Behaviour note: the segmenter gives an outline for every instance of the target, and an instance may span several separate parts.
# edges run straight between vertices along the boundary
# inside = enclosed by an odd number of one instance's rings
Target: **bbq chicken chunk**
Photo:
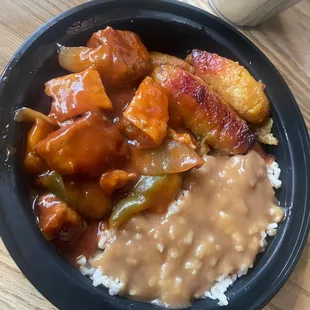
[[[59,51],[59,62],[62,67],[72,72],[79,72],[84,70],[93,65],[96,67],[102,78],[104,85],[111,88],[120,87],[131,84],[146,77],[151,69],[151,59],[149,53],[137,34],[129,31],[114,30],[112,27],[108,27],[95,33],[88,42],[88,47],[61,47]]]
[[[84,116],[73,123],[63,127],[47,136],[45,139],[36,145],[36,149],[39,154],[45,161],[51,169],[62,175],[70,175],[82,173],[91,176],[98,176],[108,169],[115,167],[121,166],[125,159],[127,154],[127,145],[124,141],[119,131],[104,115],[99,112],[89,112]]]
[[[121,130],[127,135],[129,139],[137,141],[141,147],[145,148],[158,146],[162,141],[166,135],[167,131],[167,125],[169,117],[168,106],[168,98],[164,90],[149,77],[146,77],[140,85],[135,95],[130,103],[123,113],[123,117],[121,120]]]
[[[131,173],[121,170],[113,170],[103,174],[100,179],[100,185],[102,189],[102,190],[105,194],[110,196],[115,191],[123,187],[132,181],[135,181],[138,177],[135,173]]]
[[[53,99],[51,106],[51,110],[48,116],[59,122],[64,122],[80,114],[90,111],[99,109],[112,110],[112,104],[106,93],[99,74],[95,68],[96,67],[91,67],[82,72],[61,77],[53,79],[45,84],[46,88],[45,91],[47,95],[52,97]]]
[[[72,209],[64,202],[58,198],[53,194],[47,194],[39,198],[38,205],[38,212],[39,226],[45,238],[49,241],[56,239],[57,241],[61,241],[70,242],[77,238],[84,230],[86,227],[84,220],[79,216],[77,212]]]

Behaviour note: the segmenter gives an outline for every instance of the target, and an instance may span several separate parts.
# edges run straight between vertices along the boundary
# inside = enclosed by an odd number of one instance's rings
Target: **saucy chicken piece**
[[[127,221],[135,214],[144,210],[152,208],[157,212],[162,212],[167,209],[168,204],[172,202],[180,189],[182,182],[181,176],[178,174],[167,174],[169,175],[153,176],[142,176],[130,194],[125,198],[119,201],[114,208],[109,220],[110,226],[113,228],[117,227]]]
[[[152,63],[152,68],[154,69],[159,66],[164,65],[168,65],[181,68],[181,69],[194,73],[195,69],[185,61],[177,57],[162,53],[158,52],[150,52],[151,59]]]
[[[46,170],[47,166],[43,159],[38,155],[35,148],[38,143],[47,137],[47,135],[53,131],[55,128],[44,120],[39,118],[35,118],[35,123],[32,127],[28,133],[27,138],[26,152],[24,162],[25,169],[30,173],[40,173]]]
[[[86,218],[91,219],[101,219],[112,210],[112,206],[111,199],[102,189],[97,181],[90,180],[86,181],[75,181],[65,182],[65,189],[67,197],[69,204],[73,208],[81,215]]]
[[[39,198],[38,205],[38,212],[39,226],[45,238],[49,241],[53,239],[60,241],[70,242],[77,238],[85,229],[85,223],[81,217],[73,209],[69,208],[67,204],[58,198],[53,194],[47,194]]]
[[[132,146],[130,147],[131,153],[130,159],[127,168],[128,170],[138,174],[149,175],[157,175],[175,173],[184,172],[193,168],[198,167],[204,164],[204,160],[202,158],[188,143],[184,143],[167,137],[159,147],[146,149],[141,149],[141,148]]]
[[[135,173],[131,173],[121,170],[114,170],[105,173],[101,176],[100,181],[100,185],[104,193],[109,196],[116,190],[121,188],[128,184],[128,183],[137,179],[137,175]]]
[[[151,61],[150,56],[146,48],[141,41],[138,35],[129,31],[114,30],[112,27],[108,27],[95,33],[88,43],[88,47],[61,47],[59,51],[59,62],[60,66],[72,72],[81,72],[94,64],[100,74],[105,86],[112,87],[123,87],[143,78],[148,75],[151,69]]]
[[[49,115],[53,119],[59,122],[63,122],[85,112],[100,109],[112,109],[112,104],[106,93],[99,74],[93,66],[80,73],[72,74],[50,80],[45,85],[45,93],[53,98]]]
[[[118,129],[100,112],[88,112],[85,116],[70,124],[52,133],[45,139],[36,145],[36,149],[39,154],[46,162],[51,169],[63,175],[70,175],[83,173],[92,176],[98,176],[108,169],[121,166],[126,158],[127,150],[127,145],[124,141]]]
[[[110,198],[101,188],[98,181],[90,180],[63,181],[62,176],[53,171],[42,174],[38,178],[38,184],[44,188],[50,193],[54,194],[70,205],[69,206],[77,211],[81,215],[89,219],[101,219],[112,209],[111,200]]]
[[[195,134],[201,138],[205,138],[209,145],[223,153],[232,154],[241,154],[245,153],[251,148],[255,141],[255,136],[251,131],[247,123],[236,114],[219,96],[200,79],[188,72],[176,67],[166,66],[156,67],[152,74],[153,79],[166,90],[169,98],[169,105],[170,113],[175,114],[181,117],[186,127],[190,129]]]
[[[135,95],[129,105],[123,113],[120,126],[121,130],[126,134],[128,138],[137,142],[142,148],[154,147],[160,144],[165,137],[167,132],[167,123],[169,118],[168,105],[168,99],[166,94],[162,88],[153,81],[151,77],[146,77],[140,85]]]
[[[264,84],[255,80],[245,68],[238,63],[218,55],[199,50],[193,50],[191,54],[187,56],[186,60],[195,68],[195,74],[201,78],[210,86],[243,118],[250,123],[257,124],[261,123],[269,114],[270,108],[270,104],[264,92],[265,86]]]

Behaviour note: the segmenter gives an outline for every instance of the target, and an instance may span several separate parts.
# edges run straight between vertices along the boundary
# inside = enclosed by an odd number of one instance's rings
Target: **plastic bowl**
[[[93,32],[110,25],[117,29],[127,29],[139,33],[148,49],[165,52],[184,57],[188,51],[194,48],[204,49],[238,61],[247,68],[257,80],[261,80],[267,85],[266,92],[272,104],[272,116],[275,122],[274,131],[280,142],[280,146],[267,150],[274,155],[282,170],[281,177],[284,186],[276,193],[282,206],[286,209],[287,218],[279,227],[277,236],[270,240],[266,251],[258,257],[253,268],[228,290],[229,305],[225,309],[247,310],[252,309],[261,309],[277,292],[287,279],[297,262],[305,243],[309,226],[309,178],[310,174],[309,157],[309,140],[306,127],[298,107],[288,87],[276,69],[257,47],[231,26],[206,12],[176,1],[110,0],[106,1],[91,1],[68,11],[51,20],[30,37],[13,57],[2,76],[0,86],[0,131],[6,139],[1,139],[0,188],[0,225],[1,235],[9,251],[19,267],[38,290],[55,305],[61,309],[151,309],[159,307],[115,296],[111,297],[104,288],[94,288],[89,280],[72,267],[45,241],[35,222],[27,182],[27,177],[22,168],[22,164],[27,126],[15,123],[12,119],[12,112],[24,105],[47,113],[49,108],[49,98],[44,95],[44,84],[47,80],[65,73],[57,63],[57,44],[77,46],[86,42]],[[196,300],[190,309],[220,309],[214,300]],[[15,155],[6,159],[7,148],[16,150]]]

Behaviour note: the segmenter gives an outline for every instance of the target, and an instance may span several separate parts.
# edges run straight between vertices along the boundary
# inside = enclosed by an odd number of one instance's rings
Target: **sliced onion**
[[[54,126],[55,124],[49,117],[42,113],[34,110],[30,108],[23,107],[15,111],[14,114],[13,119],[17,122],[35,122],[36,118],[37,118],[41,119]]]
[[[204,164],[204,161],[200,155],[188,145],[169,138],[166,138],[159,147],[147,149],[143,149],[132,146],[131,149],[131,156],[128,168],[131,171],[137,174],[150,175],[159,175],[164,174],[184,172],[192,168],[200,166]]]
[[[58,51],[58,60],[61,67],[71,72],[80,72],[86,69],[92,65],[92,64],[88,59],[88,54],[94,49],[92,49],[85,47],[66,47],[62,46]]]

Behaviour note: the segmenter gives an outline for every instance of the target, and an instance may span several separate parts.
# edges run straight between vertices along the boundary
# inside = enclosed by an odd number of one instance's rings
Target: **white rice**
[[[80,256],[77,261],[81,273],[90,277],[95,287],[102,285],[108,289],[110,295],[118,295],[124,284],[118,279],[113,279],[113,278],[103,274],[100,268],[95,269],[91,265],[91,259],[87,260],[85,256]],[[224,306],[228,305],[228,300],[225,294],[228,288],[240,277],[247,274],[248,270],[247,266],[242,266],[237,274],[229,275],[224,275],[218,278],[210,289],[204,293],[205,294],[199,298],[209,298],[214,300],[218,300],[218,306]],[[281,171],[278,164],[275,161],[267,165],[267,174],[273,187],[277,189],[281,187],[282,183],[279,179]],[[261,239],[260,243],[261,249],[263,252],[267,244],[266,237],[268,236],[275,236],[278,227],[278,223],[271,223],[267,225],[266,230],[261,232]],[[184,197],[188,194],[188,191],[184,191],[182,196],[178,197],[177,201],[170,206],[166,216],[170,216],[172,214],[177,213],[180,206],[180,203]],[[101,237],[98,244],[99,249],[103,250],[105,248],[108,241],[113,236],[113,232],[106,232]],[[164,250],[160,248],[159,251]],[[99,254],[97,252],[94,256]],[[254,266],[250,266],[251,269]]]
[[[219,300],[218,305],[220,306],[224,306],[228,305],[228,301],[226,296],[225,293],[230,286],[236,281],[237,277],[236,273],[235,275],[229,276],[223,276],[217,279],[215,284],[212,286],[210,290],[204,293],[204,297],[210,298],[214,300]]]
[[[104,230],[100,237],[98,244],[98,248],[102,250],[104,250],[107,244],[108,240],[113,241],[113,237],[115,236],[114,231],[115,230]]]
[[[106,275],[103,275],[101,269],[99,268],[96,269],[91,266],[90,261],[90,259],[88,262],[85,256],[81,256],[77,261],[78,265],[79,265],[79,269],[82,274],[85,275],[89,276],[90,278],[93,282],[93,286],[98,287],[96,286],[102,285],[109,289],[109,294],[113,296],[118,294],[122,287],[123,287],[123,283],[117,279],[114,279]]]
[[[281,187],[282,183],[280,179],[279,179],[281,171],[277,162],[273,161],[271,164],[267,164],[267,174],[273,187],[277,189]]]

